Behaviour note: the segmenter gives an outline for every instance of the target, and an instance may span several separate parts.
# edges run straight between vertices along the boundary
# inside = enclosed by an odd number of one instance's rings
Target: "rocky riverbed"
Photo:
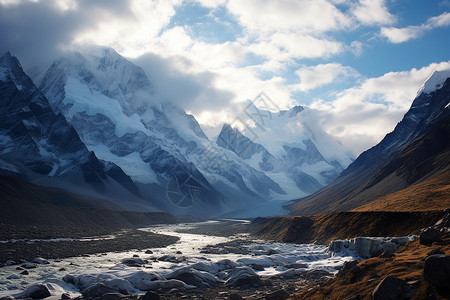
[[[149,291],[147,299],[196,299],[239,299],[243,297],[250,299],[282,299],[299,291],[308,285],[320,285],[336,274],[346,261],[361,260],[356,251],[342,251],[346,244],[353,245],[355,249],[382,247],[383,243],[390,242],[380,239],[363,239],[341,243],[330,251],[327,246],[312,244],[286,244],[257,239],[249,235],[255,225],[245,221],[220,220],[191,224],[162,225],[92,236],[53,237],[43,240],[44,236],[14,240],[2,240],[0,245],[4,250],[17,249],[4,257],[5,266],[0,268],[0,297],[11,296],[18,298],[41,298],[45,295],[58,299],[70,297],[120,299],[126,298],[135,299]]]

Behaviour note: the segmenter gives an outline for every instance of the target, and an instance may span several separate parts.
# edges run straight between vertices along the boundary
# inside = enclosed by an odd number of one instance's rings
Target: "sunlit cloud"
[[[435,28],[444,27],[450,26],[450,13],[446,12],[441,15],[429,18],[426,23],[416,26],[414,25],[402,28],[390,27],[382,27],[380,34],[388,39],[392,43],[402,43],[407,41],[413,39],[417,38],[423,35],[427,31],[431,30]]]

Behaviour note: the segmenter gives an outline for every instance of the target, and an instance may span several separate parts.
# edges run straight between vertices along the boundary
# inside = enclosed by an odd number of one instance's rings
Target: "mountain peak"
[[[445,82],[447,78],[450,78],[450,69],[447,69],[443,70],[439,70],[441,71],[436,70],[425,82],[421,88],[419,90],[417,95],[422,95],[420,94],[424,93],[428,94],[442,87],[443,83]]]

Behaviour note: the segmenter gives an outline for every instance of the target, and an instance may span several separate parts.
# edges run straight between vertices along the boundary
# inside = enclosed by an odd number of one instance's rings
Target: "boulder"
[[[116,290],[112,288],[107,286],[103,283],[98,283],[93,285],[82,291],[81,292],[82,295],[86,298],[98,298],[104,295],[109,293],[113,293],[117,292]]]
[[[306,268],[309,266],[305,263],[294,263],[290,264],[284,265],[285,268],[290,269],[297,269]]]
[[[153,288],[154,286],[153,282],[156,281],[163,281],[166,279],[165,278],[157,273],[151,273],[143,271],[139,271],[137,272],[132,274],[124,278],[129,282],[136,288],[143,291],[147,291]]]
[[[145,253],[146,254],[153,254],[153,251],[149,249],[150,250],[146,250]]]
[[[45,259],[40,257],[36,257],[32,262],[38,264],[50,264],[50,262],[49,261]]]
[[[181,281],[189,285],[195,286],[199,288],[212,288],[216,286],[222,282],[210,273],[200,271],[195,269],[189,268],[182,268],[173,272],[166,277],[169,279],[176,279]]]
[[[260,278],[255,272],[255,271],[250,268],[245,266],[246,267],[240,267],[233,269],[230,273],[226,282],[227,287],[228,286],[241,286],[256,285],[260,285],[262,284]]]
[[[121,300],[125,298],[126,298],[126,296],[122,294],[118,293],[108,293],[103,295],[99,298],[102,300]]]
[[[19,273],[22,275],[29,275],[29,272],[27,270],[25,270]]]
[[[406,281],[393,276],[387,276],[378,284],[372,293],[372,300],[393,300],[402,299],[404,295],[407,285]]]
[[[69,295],[71,294],[65,293],[64,292],[61,296],[61,300],[68,300],[73,298]]]
[[[141,298],[140,296],[140,300],[159,300],[161,299],[159,295],[160,294],[158,294],[154,292],[150,291],[148,292],[144,295]]]
[[[229,295],[229,300],[243,300],[243,299],[239,294],[233,293]]]
[[[290,295],[287,291],[283,290],[279,290],[265,295],[265,299],[268,300],[283,300],[288,299]]]
[[[145,263],[141,258],[137,257],[132,257],[134,258],[127,258],[122,260],[121,263],[126,265],[130,267],[140,267],[144,265]]]
[[[265,270],[264,266],[257,264],[252,264],[252,269],[258,271],[263,271]]]
[[[33,269],[37,267],[37,265],[33,263],[26,262],[26,263],[21,264],[20,266],[25,269]]]
[[[440,241],[440,231],[432,227],[425,229],[420,233],[420,244],[427,245],[429,245],[433,243],[433,242],[437,242]]]
[[[432,255],[428,257],[425,261],[424,268],[424,276],[425,280],[439,288],[446,290],[450,290],[450,256],[445,255],[441,254],[435,254],[437,255]]]
[[[24,298],[41,299],[46,298],[51,296],[51,294],[49,290],[46,285],[40,284],[32,284],[32,285],[25,289],[26,290],[22,293],[21,293],[19,298]]]

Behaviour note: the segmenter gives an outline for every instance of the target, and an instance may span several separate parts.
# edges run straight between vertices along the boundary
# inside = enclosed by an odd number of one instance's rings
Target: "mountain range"
[[[314,110],[299,106],[276,112],[260,108],[250,100],[245,110],[254,112],[265,118],[255,119],[255,114],[245,113],[244,128],[232,124],[224,124],[217,138],[208,138],[194,117],[170,102],[161,102],[153,91],[154,87],[142,69],[124,58],[112,49],[98,47],[70,53],[56,60],[35,83],[25,73],[19,61],[8,52],[0,58],[0,171],[2,176],[15,177],[39,186],[61,189],[74,194],[97,199],[101,206],[119,210],[162,211],[183,214],[216,216],[234,210],[264,203],[270,200],[288,199],[309,194],[332,182],[353,160],[351,153],[314,123]]]

